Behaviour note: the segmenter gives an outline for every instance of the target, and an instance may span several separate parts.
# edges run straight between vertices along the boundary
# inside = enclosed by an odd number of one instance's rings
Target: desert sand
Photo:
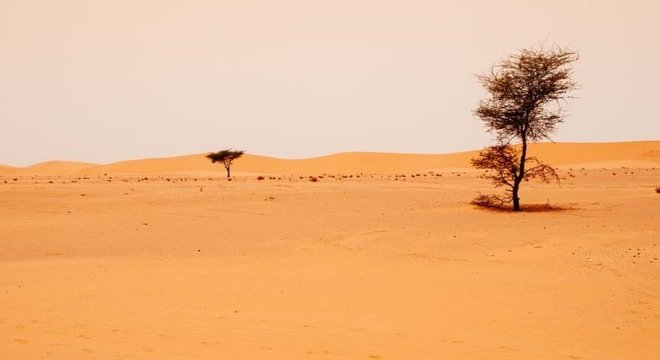
[[[538,144],[531,153],[560,168],[561,184],[525,183],[521,195],[523,204],[550,204],[555,210],[516,213],[486,210],[468,204],[476,194],[496,192],[468,163],[475,152],[441,155],[349,153],[292,161],[248,154],[234,163],[235,181],[224,180],[224,169],[201,154],[174,158],[136,160],[105,165],[58,161],[21,168],[0,166],[0,359],[656,359],[660,353],[660,207],[660,141],[599,144]]]

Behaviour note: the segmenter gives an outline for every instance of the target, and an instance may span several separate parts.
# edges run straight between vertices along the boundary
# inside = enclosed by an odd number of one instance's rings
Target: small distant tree
[[[528,143],[546,139],[555,131],[557,125],[563,121],[562,102],[569,98],[569,93],[578,86],[572,79],[572,70],[569,65],[579,59],[577,53],[569,49],[555,48],[548,51],[543,50],[527,49],[506,58],[493,67],[490,72],[477,76],[483,87],[489,92],[489,96],[480,102],[474,112],[485,124],[488,130],[496,135],[498,145],[487,148],[471,161],[474,167],[491,171],[484,176],[491,179],[496,186],[505,186],[511,195],[506,200],[513,203],[513,211],[520,211],[519,189],[523,180],[538,178],[547,181],[558,178],[554,170],[533,157],[528,157]],[[511,142],[520,142],[518,147],[511,146]]]
[[[210,159],[212,163],[221,162],[224,166],[226,170],[227,174],[227,178],[230,179],[231,177],[231,166],[233,161],[241,157],[244,153],[244,151],[234,151],[230,149],[226,149],[214,153],[210,153],[205,156]]]

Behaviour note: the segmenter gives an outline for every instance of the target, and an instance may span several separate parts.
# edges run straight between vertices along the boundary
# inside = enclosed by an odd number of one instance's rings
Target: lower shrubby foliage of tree
[[[521,179],[521,181],[527,181],[531,179],[537,179],[543,182],[548,183],[554,180],[559,181],[559,177],[554,168],[541,162],[535,157],[526,157],[523,162],[521,156],[521,152],[515,147],[507,144],[503,145],[499,145],[491,146],[481,151],[476,158],[471,160],[472,165],[476,168],[486,170],[486,172],[480,177],[491,180],[495,187],[504,187],[506,192],[506,196],[492,195],[479,195],[472,203],[476,205],[490,207],[501,207],[513,201],[513,195],[520,183],[517,179]]]

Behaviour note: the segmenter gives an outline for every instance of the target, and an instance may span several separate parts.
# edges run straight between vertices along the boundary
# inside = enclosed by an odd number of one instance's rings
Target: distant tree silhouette
[[[227,178],[230,179],[231,177],[231,166],[233,161],[241,157],[244,153],[244,151],[234,151],[231,149],[226,149],[214,153],[210,153],[205,156],[210,159],[214,163],[219,162],[223,163],[227,173]]]
[[[577,88],[577,84],[571,79],[572,71],[569,65],[578,59],[577,53],[571,50],[562,48],[555,48],[551,50],[525,49],[500,61],[488,73],[476,76],[483,86],[489,93],[489,97],[480,101],[474,112],[485,124],[489,132],[496,134],[498,145],[489,147],[479,153],[471,162],[475,168],[493,170],[483,176],[492,180],[496,186],[505,186],[511,195],[502,200],[513,203],[513,211],[520,211],[519,189],[523,180],[537,178],[547,181],[559,178],[551,167],[528,155],[528,143],[546,139],[555,131],[557,125],[563,121],[562,102],[569,98],[569,92]],[[512,146],[511,142],[519,142],[519,147]]]

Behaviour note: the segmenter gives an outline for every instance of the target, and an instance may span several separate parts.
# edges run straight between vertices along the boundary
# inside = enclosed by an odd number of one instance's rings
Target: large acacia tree
[[[244,151],[235,151],[231,149],[226,149],[214,153],[210,153],[205,156],[210,159],[213,163],[217,162],[221,162],[224,166],[227,174],[227,178],[230,179],[231,177],[231,166],[233,161],[241,157],[244,153]]]
[[[472,162],[475,167],[494,171],[485,175],[497,185],[506,187],[510,194],[509,200],[513,202],[513,210],[520,211],[519,189],[523,180],[538,177],[546,181],[552,178],[559,179],[553,169],[536,158],[528,156],[528,143],[548,139],[550,135],[563,120],[562,103],[571,96],[568,94],[578,86],[572,79],[571,64],[579,59],[577,53],[569,49],[560,48],[549,50],[526,49],[507,57],[491,68],[490,72],[476,76],[488,93],[488,97],[480,101],[474,113],[484,122],[487,129],[497,137],[498,145],[490,147],[481,152]],[[512,147],[513,142],[520,146]]]

